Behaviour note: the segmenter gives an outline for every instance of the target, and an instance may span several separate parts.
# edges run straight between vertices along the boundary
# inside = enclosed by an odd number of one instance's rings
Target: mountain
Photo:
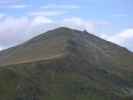
[[[85,31],[81,31],[62,27],[47,32],[40,35],[15,47],[10,48],[6,50],[0,52],[0,100],[133,100],[133,53],[124,48],[95,36]]]

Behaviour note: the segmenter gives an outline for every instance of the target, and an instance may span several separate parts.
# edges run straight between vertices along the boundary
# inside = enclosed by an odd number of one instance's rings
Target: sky
[[[133,0],[0,0],[0,50],[2,50],[19,44],[37,35],[52,29],[62,26],[64,26],[76,29],[82,30],[86,30],[91,33],[104,39],[115,43],[125,47],[130,50],[133,51]]]

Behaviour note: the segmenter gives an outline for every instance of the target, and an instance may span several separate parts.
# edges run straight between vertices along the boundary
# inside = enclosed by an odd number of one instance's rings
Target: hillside
[[[47,32],[40,35],[24,43],[12,48],[0,52],[0,96],[0,100],[61,100],[119,100],[132,100],[133,92],[133,53],[124,48],[95,36],[85,31],[80,31],[62,27]]]

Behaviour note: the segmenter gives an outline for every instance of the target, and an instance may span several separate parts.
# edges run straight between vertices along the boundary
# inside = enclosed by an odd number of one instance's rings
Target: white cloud
[[[51,17],[55,16],[58,16],[63,15],[70,12],[73,8],[74,9],[81,8],[77,5],[62,5],[52,4],[48,4],[50,5],[46,5],[39,8],[41,9],[39,11],[35,11],[29,12],[29,15],[32,16],[51,16],[49,17],[53,16]]]
[[[31,5],[23,4],[10,4],[6,5],[2,4],[4,5],[0,5],[0,8],[5,9],[21,9],[25,8],[32,7]]]
[[[25,1],[23,0],[0,0],[0,8],[4,9],[2,8],[7,9],[20,9],[30,7],[32,6],[27,4],[22,3]]]
[[[12,5],[4,6],[2,7],[11,8],[18,9],[23,8],[30,7],[30,5],[26,5],[22,4],[24,5],[20,4],[22,5],[18,4],[20,5]]]
[[[16,44],[20,41],[22,41],[25,34],[24,35],[23,31],[24,33],[29,25],[29,22],[27,17],[22,17],[18,18],[14,17],[4,17],[0,24],[1,29],[0,27],[0,45],[5,46],[9,45]]]
[[[48,4],[50,5],[45,5],[42,7],[40,8],[49,9],[76,9],[81,8],[77,5],[62,5],[52,4]]]
[[[86,31],[90,32],[94,33],[96,30],[96,23],[91,21],[80,19],[82,18],[77,17],[73,17],[71,18],[65,18],[63,22],[64,26],[66,26],[77,29],[84,30],[88,30]]]
[[[14,17],[5,17],[4,20],[1,21],[0,25],[1,27],[0,32],[6,29],[8,29],[8,32],[10,30],[14,30],[14,31],[21,28],[25,28],[25,25],[29,24],[27,23],[28,21],[27,17],[18,17],[20,18]],[[13,29],[13,27],[14,27],[14,28]]]
[[[101,37],[105,39],[113,42],[126,47],[130,49],[131,50],[133,50],[133,44],[132,46],[133,40],[133,29],[132,28],[130,29],[126,29],[123,31],[119,33],[114,34],[116,35],[111,36],[105,35],[105,34],[101,36]]]
[[[4,48],[0,47],[0,51]]]
[[[34,26],[41,24],[51,23],[54,22],[50,19],[46,17],[42,16],[37,16],[32,19],[34,19],[32,23],[33,27]]]
[[[32,16],[57,16],[62,15],[66,13],[66,11],[33,11],[35,12],[30,12],[29,15]]]
[[[0,4],[10,4],[19,3],[23,1],[24,0],[0,0]]]
[[[115,14],[112,16],[117,17],[125,17],[129,15],[125,14]]]
[[[0,14],[0,19],[2,19],[5,15],[1,13]]]
[[[127,41],[131,39],[133,39],[133,29],[127,29],[123,31],[112,36],[107,36],[105,35],[102,37],[108,40],[116,43],[121,45],[125,43]]]
[[[133,38],[133,29],[129,29],[125,30],[119,34],[119,36],[125,39],[128,39]]]

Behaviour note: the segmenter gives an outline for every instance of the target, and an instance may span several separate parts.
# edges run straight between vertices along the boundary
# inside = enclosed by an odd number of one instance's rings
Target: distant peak
[[[67,27],[59,27],[56,29],[68,29],[66,30],[70,29],[69,30],[71,29]]]
[[[58,28],[51,30],[54,31],[72,31],[84,33],[90,33],[86,30],[82,30],[82,32],[80,29],[76,29],[67,27],[58,27]]]
[[[55,29],[53,30],[74,30],[72,28],[64,27],[59,27]]]
[[[88,33],[88,31],[87,30],[83,30],[84,33]]]
[[[74,31],[87,32],[88,34],[88,31],[86,30],[83,31],[79,29],[67,27],[59,27],[55,29],[53,29],[53,31],[58,30],[65,30]]]

